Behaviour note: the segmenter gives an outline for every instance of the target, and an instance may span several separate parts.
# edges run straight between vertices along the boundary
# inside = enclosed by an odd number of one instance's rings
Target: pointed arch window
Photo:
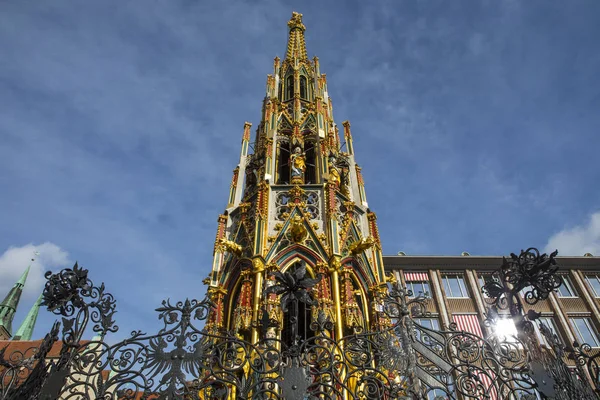
[[[312,314],[312,306],[301,301],[297,301],[297,334],[299,338],[299,344],[314,337],[314,332],[311,328]],[[294,314],[293,305],[290,304],[287,311],[283,313],[283,328],[281,332],[281,342],[287,346],[293,345],[294,341],[292,323],[293,323],[292,318]],[[301,266],[300,262],[296,262],[289,269],[292,273]],[[307,273],[307,277],[313,277]]]
[[[308,98],[307,83],[307,78],[304,76],[300,76],[300,82],[299,80],[300,86],[300,96],[302,99],[306,99]]]
[[[290,146],[289,142],[279,141],[278,144],[278,169],[277,184],[287,184],[290,180],[290,167],[289,163],[290,153]]]
[[[294,77],[293,75],[289,75],[286,79],[286,100],[292,99],[294,96]]]
[[[316,161],[315,142],[306,142],[305,147],[306,160],[305,183],[308,184],[312,184],[317,183],[316,168]]]

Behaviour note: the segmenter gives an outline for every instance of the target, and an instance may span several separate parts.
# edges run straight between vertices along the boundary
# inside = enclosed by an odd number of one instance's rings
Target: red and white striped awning
[[[480,324],[478,318],[477,314],[454,314],[453,317],[455,323],[456,323],[458,330],[467,332],[483,337],[483,335]]]
[[[404,272],[404,275],[405,281],[409,282],[428,281],[429,281],[429,278],[427,272]]]
[[[474,372],[479,378],[484,389],[484,394],[488,395],[489,400],[498,400],[498,395],[496,386],[493,384],[493,380],[486,374],[482,373]],[[492,376],[495,380],[495,376],[493,373],[489,372]]]
[[[483,338],[483,335],[477,314],[454,314],[453,319],[457,326],[457,330],[468,332]],[[491,377],[484,373],[475,371],[475,375],[479,378],[485,392],[481,395],[487,394],[489,396],[489,400],[498,400],[498,392],[496,387],[493,383],[495,376],[491,371],[487,371],[491,376]]]

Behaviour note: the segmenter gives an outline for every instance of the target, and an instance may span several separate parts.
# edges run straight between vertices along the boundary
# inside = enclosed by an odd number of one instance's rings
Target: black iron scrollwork
[[[0,349],[0,400],[45,399],[65,398],[82,400],[111,399],[127,400],[140,399],[186,400],[275,399],[427,399],[431,398],[466,399],[534,398],[547,388],[535,380],[540,376],[551,384],[555,399],[570,399],[573,392],[578,400],[596,398],[584,377],[586,370],[597,382],[599,374],[597,357],[588,344],[565,349],[555,335],[540,322],[540,330],[550,344],[552,353],[541,353],[531,350],[530,335],[507,338],[493,336],[486,339],[471,333],[457,330],[453,324],[448,330],[431,329],[420,324],[418,318],[429,318],[425,296],[412,297],[410,291],[396,283],[381,292],[379,311],[392,323],[387,327],[335,338],[334,323],[321,310],[309,326],[314,335],[300,339],[297,333],[298,303],[315,304],[309,291],[320,280],[307,277],[304,264],[287,273],[275,273],[275,284],[266,289],[265,294],[276,294],[289,314],[293,330],[292,342],[281,341],[281,335],[266,335],[268,329],[281,330],[263,311],[261,340],[249,342],[235,332],[205,330],[203,325],[214,305],[210,300],[187,300],[175,303],[165,300],[156,311],[163,326],[153,335],[134,330],[127,339],[110,345],[103,336],[117,330],[113,320],[115,301],[102,285],[94,286],[85,270],[76,266],[48,276],[44,294],[44,304],[63,319],[61,332],[59,322],[38,348],[11,352],[9,348]],[[518,288],[534,286],[533,297],[541,299],[558,282],[546,275],[555,273],[553,260],[528,249],[526,256],[507,259],[498,275],[503,286],[488,285],[487,292],[505,298],[509,307]],[[91,330],[101,335],[90,341],[81,340],[90,320],[94,323]],[[577,374],[573,375],[562,361],[566,356],[576,360]],[[488,321],[498,318],[498,308],[493,308]],[[530,313],[526,322],[536,321],[537,315]],[[547,283],[536,284],[536,279],[542,279]]]
[[[549,255],[541,254],[536,248],[529,248],[518,255],[511,253],[510,258],[503,258],[503,263],[499,270],[493,273],[492,278],[483,286],[482,290],[496,307],[500,309],[507,309],[513,314],[521,314],[522,308],[518,293],[525,289],[524,298],[527,303],[532,305],[541,300],[547,299],[550,293],[560,287],[562,283],[562,278],[556,272],[558,268],[555,258],[559,251],[555,251]]]

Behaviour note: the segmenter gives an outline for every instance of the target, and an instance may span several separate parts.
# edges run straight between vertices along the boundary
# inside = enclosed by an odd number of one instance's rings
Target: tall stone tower
[[[314,305],[300,305],[298,332],[301,338],[311,337],[311,324],[322,314],[330,324],[329,336],[336,339],[356,332],[379,329],[390,324],[381,311],[380,298],[386,287],[380,241],[375,215],[368,207],[361,170],[356,162],[349,121],[344,121],[341,133],[335,122],[325,74],[321,73],[318,57],[309,60],[305,45],[305,27],[300,14],[294,12],[288,24],[289,36],[284,60],[275,57],[273,74],[267,76],[266,94],[262,106],[262,118],[252,141],[250,123],[244,123],[240,160],[234,171],[226,210],[218,219],[212,271],[205,283],[209,285],[208,293],[215,305],[209,316],[206,329],[215,332],[226,330],[254,343],[267,336],[280,338],[283,342],[290,341],[290,318],[281,308],[278,297],[274,294],[264,295],[265,289],[274,283],[274,271],[289,272],[304,264],[309,276],[322,278],[311,290]],[[266,331],[259,328],[265,317],[277,322]]]

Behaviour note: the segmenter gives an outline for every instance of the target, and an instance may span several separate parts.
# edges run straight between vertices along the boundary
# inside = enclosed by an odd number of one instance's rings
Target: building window
[[[577,293],[574,289],[571,281],[569,277],[565,275],[562,275],[563,283],[558,289],[556,289],[559,298],[560,297],[577,297]]]
[[[278,144],[278,169],[277,184],[287,184],[290,179],[290,168],[289,164],[290,152],[290,146],[288,142],[284,142],[280,141]]]
[[[436,385],[432,387],[428,385],[427,390],[427,400],[436,400],[440,399],[445,400],[452,398],[451,394],[455,394],[455,390],[453,380],[451,374],[441,373],[443,374],[432,374],[434,378],[437,382],[431,382]]]
[[[538,323],[534,323],[535,331],[539,341],[543,345],[547,347],[551,347],[548,341],[544,335],[543,336],[539,327],[539,323],[543,323],[553,334],[557,336],[561,343],[565,343],[562,338],[552,317],[541,317],[537,319]]]
[[[533,286],[525,286],[523,289],[519,290],[519,293],[523,299],[525,299],[528,292],[531,292],[531,296],[533,296]]]
[[[600,297],[600,275],[598,274],[589,274],[591,275],[586,275],[585,277],[588,283],[592,289],[594,293],[595,297]]]
[[[449,298],[465,298],[469,296],[465,283],[464,279],[462,275],[443,275],[442,278],[446,295]]]
[[[286,95],[286,100],[292,99],[294,96],[294,77],[293,75],[289,75],[286,79],[286,91],[287,97]]]
[[[577,318],[570,318],[571,322],[576,334],[577,339],[580,344],[586,343],[593,347],[600,347],[600,343],[597,332],[595,328],[592,323],[591,319],[587,317],[579,317]]]
[[[300,97],[303,99],[307,99],[307,78],[304,76],[300,76]]]
[[[483,291],[483,286],[484,288],[485,284],[491,281],[498,281],[490,274],[482,274],[484,275],[479,275],[478,280],[480,293],[482,293],[483,297],[488,298],[487,294]]]
[[[431,330],[438,330],[440,329],[439,324],[439,320],[436,318],[415,318],[414,321],[415,322],[425,328],[427,328]]]
[[[436,318],[416,318],[413,320],[415,324],[414,327],[415,336],[416,340],[424,344],[429,348],[440,355],[443,351],[443,345],[430,336],[428,331],[439,331],[440,329],[439,320]]]
[[[306,158],[306,168],[304,177],[306,184],[312,184],[316,183],[316,165],[315,148],[315,144],[311,142],[306,142],[306,148],[305,152]]]
[[[416,281],[414,282],[406,282],[407,287],[412,293],[409,297],[413,298],[419,296],[419,295],[426,296],[430,295],[430,291],[429,282],[427,281]]]

